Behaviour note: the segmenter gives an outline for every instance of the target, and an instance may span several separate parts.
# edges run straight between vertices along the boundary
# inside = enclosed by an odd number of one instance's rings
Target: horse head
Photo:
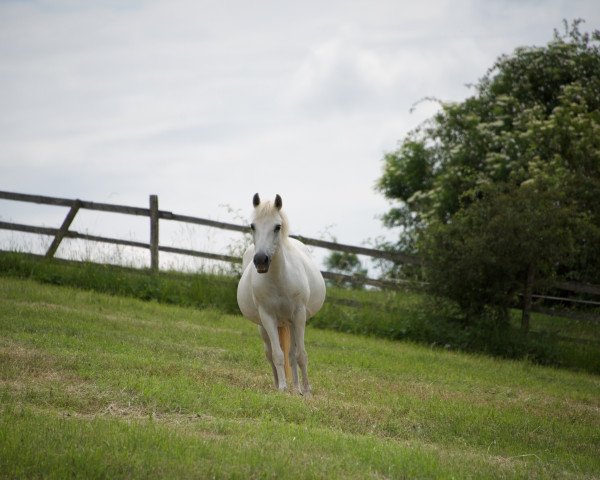
[[[287,220],[282,211],[282,198],[277,194],[274,202],[261,202],[258,192],[253,196],[254,213],[253,220],[251,224],[251,228],[255,249],[255,253],[253,261],[258,273],[267,273],[273,257],[277,252],[283,238],[287,236]]]

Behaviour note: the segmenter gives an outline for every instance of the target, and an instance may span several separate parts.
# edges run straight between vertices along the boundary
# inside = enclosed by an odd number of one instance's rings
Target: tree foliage
[[[396,248],[418,252],[424,260],[424,270],[434,292],[456,300],[468,319],[481,318],[484,311],[492,307],[494,318],[505,320],[508,307],[514,303],[517,294],[534,281],[548,280],[558,276],[600,284],[600,33],[586,34],[579,31],[580,21],[575,21],[543,47],[519,48],[511,55],[502,56],[474,87],[475,94],[461,103],[440,103],[440,111],[429,121],[406,137],[396,151],[387,154],[384,159],[384,172],[377,186],[386,196],[399,202],[384,218],[387,226],[402,226],[402,237]]]
[[[433,222],[420,242],[422,254],[427,261],[427,277],[434,291],[457,301],[462,310],[471,318],[479,318],[486,307],[494,306],[498,319],[506,320],[509,306],[515,303],[517,294],[523,292],[527,281],[534,281],[537,277],[548,283],[556,275],[555,266],[560,263],[568,263],[576,251],[574,233],[577,229],[578,217],[552,192],[529,185],[515,189],[508,189],[504,186],[483,186],[483,197],[467,208],[460,209],[449,223]]]
[[[501,57],[474,87],[474,95],[459,103],[440,103],[440,110],[434,117],[406,137],[395,151],[385,155],[383,174],[378,183],[378,189],[397,204],[384,217],[386,226],[403,228],[397,248],[419,251],[429,266],[429,276],[443,293],[451,295],[453,287],[460,287],[453,297],[474,305],[474,294],[493,303],[504,304],[508,295],[523,278],[523,269],[534,261],[539,277],[556,275],[597,283],[600,279],[600,31],[589,34],[580,32],[581,20],[565,25],[564,33],[555,32],[553,39],[544,47],[524,47]],[[503,298],[495,298],[490,292],[499,286]]]
[[[361,261],[356,254],[352,253],[333,251],[325,260],[325,265],[328,271],[345,275],[349,275],[358,278],[367,276],[367,269],[363,268]],[[359,280],[354,282],[340,281],[335,282],[335,284],[339,286],[344,286],[348,285],[356,287],[362,285]]]

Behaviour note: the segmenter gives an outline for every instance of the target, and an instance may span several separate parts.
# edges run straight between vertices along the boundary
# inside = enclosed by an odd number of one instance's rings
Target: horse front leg
[[[295,345],[296,360],[302,374],[302,387],[301,394],[305,396],[311,396],[311,387],[309,382],[307,370],[308,364],[308,356],[306,350],[305,351],[304,337],[306,321],[306,312],[305,308],[300,308],[296,313],[292,322],[292,326],[294,334],[293,338]],[[297,373],[296,375],[296,381],[297,379]]]
[[[277,319],[265,311],[264,309],[260,308],[259,313],[262,326],[261,335],[263,330],[265,332],[271,347],[271,361],[273,367],[275,384],[279,391],[285,391],[287,387],[284,366],[284,354],[279,342],[279,339],[277,325]]]
[[[273,375],[275,388],[278,388],[278,379],[277,372],[275,366],[273,362],[272,353],[271,342],[269,336],[263,326],[259,326],[259,331],[263,340],[264,344],[265,355],[268,361],[271,366]]]

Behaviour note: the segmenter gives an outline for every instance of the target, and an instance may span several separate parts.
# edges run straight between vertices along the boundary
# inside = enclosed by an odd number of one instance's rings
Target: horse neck
[[[270,267],[269,272],[272,272],[275,276],[281,273],[285,267],[287,260],[288,256],[289,248],[290,247],[288,237],[283,237],[279,247],[276,252],[273,256]]]

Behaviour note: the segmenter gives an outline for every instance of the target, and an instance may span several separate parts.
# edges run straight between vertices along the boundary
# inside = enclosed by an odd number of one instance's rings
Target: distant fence
[[[159,220],[166,220],[198,225],[249,234],[249,227],[245,226],[173,213],[159,209],[158,199],[157,195],[149,195],[149,208],[126,206],[72,199],[0,191],[0,199],[65,207],[69,210],[60,228],[51,228],[0,221],[0,229],[45,235],[54,237],[46,253],[46,257],[53,258],[64,238],[75,239],[146,249],[150,251],[150,263],[152,271],[159,271],[159,252],[171,253],[233,263],[241,263],[241,258],[228,255],[159,245]],[[100,211],[148,217],[150,233],[149,243],[91,235],[71,230],[70,227],[80,209]],[[296,235],[289,235],[311,246],[387,260],[400,264],[421,265],[419,257],[400,253],[349,245]],[[324,278],[334,281],[360,285],[368,285],[386,289],[418,288],[424,286],[423,282],[382,280],[367,277],[346,275],[334,272],[322,271]],[[555,283],[556,290],[600,297],[600,286],[571,282]],[[552,315],[563,315],[579,319],[600,321],[599,315],[582,312],[574,312],[534,305],[530,310]],[[531,295],[535,299],[553,301],[560,305],[566,303],[600,307],[600,301],[562,296]]]
[[[159,252],[171,253],[233,263],[241,263],[241,258],[222,254],[159,245],[159,220],[174,221],[245,233],[249,233],[249,227],[245,226],[178,214],[159,209],[157,195],[150,195],[148,208],[136,207],[94,202],[77,199],[69,199],[0,191],[0,199],[65,207],[70,208],[60,228],[52,228],[19,224],[0,221],[0,229],[52,236],[53,240],[46,253],[46,257],[51,258],[55,255],[63,239],[79,239],[96,242],[146,249],[150,251],[150,263],[152,271],[159,271]],[[148,243],[91,235],[71,230],[70,227],[80,209],[91,210],[149,217],[150,241]],[[421,262],[417,257],[398,253],[348,245],[296,235],[289,235],[308,245],[336,251],[351,253],[388,260],[397,263],[404,263],[417,265]],[[346,275],[334,272],[322,271],[323,276],[330,280],[375,286],[382,288],[397,288],[417,285],[416,282],[392,281]]]

